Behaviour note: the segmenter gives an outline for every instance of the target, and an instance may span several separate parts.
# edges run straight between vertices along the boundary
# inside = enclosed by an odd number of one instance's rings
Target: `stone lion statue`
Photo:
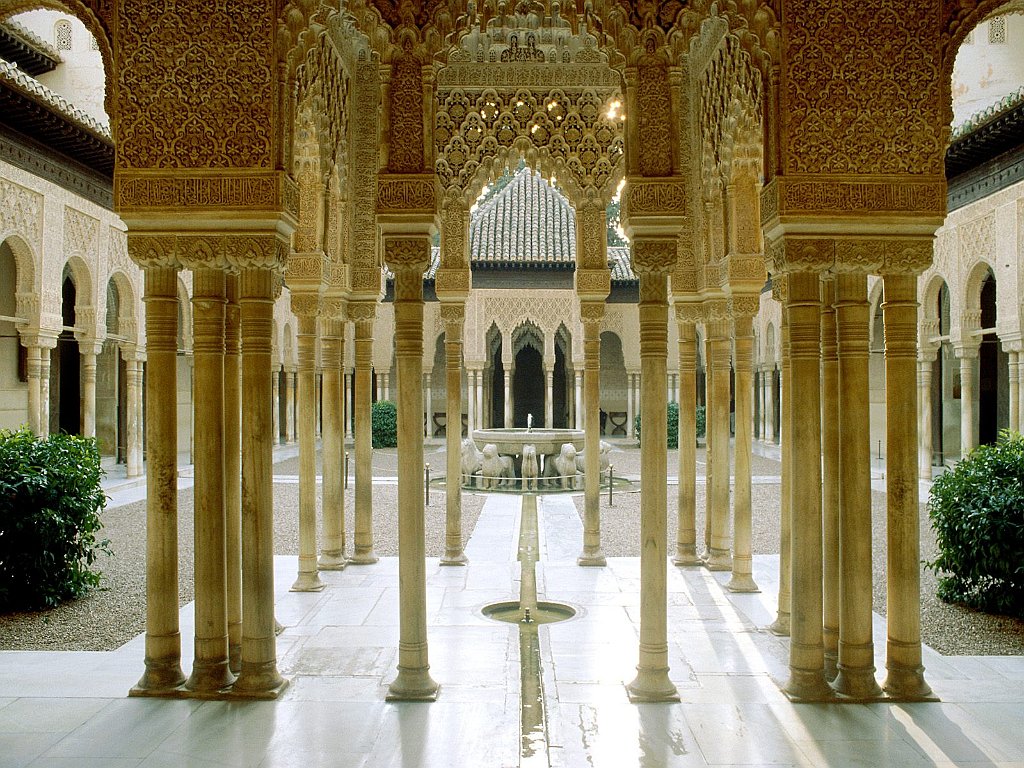
[[[550,486],[560,487],[564,489],[574,489],[576,485],[577,467],[577,451],[571,443],[566,443],[561,446],[560,454],[556,455],[548,455],[545,461],[545,469],[544,476]]]
[[[510,485],[514,476],[514,466],[512,458],[499,455],[495,444],[486,444],[483,449],[481,464],[482,487],[486,489],[504,487]]]
[[[538,486],[539,463],[535,446],[531,444],[523,445],[521,472],[523,483],[524,490],[537,490]]]
[[[610,462],[610,454],[612,447],[610,443],[602,440],[599,444],[599,468],[602,473],[607,472]],[[576,467],[579,472],[585,473],[585,452],[579,452],[576,456]]]
[[[483,456],[472,439],[468,437],[462,440],[461,451],[461,470],[464,485],[470,483],[473,476],[481,470]]]

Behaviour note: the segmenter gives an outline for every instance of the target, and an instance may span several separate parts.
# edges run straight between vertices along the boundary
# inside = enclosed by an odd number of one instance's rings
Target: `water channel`
[[[540,654],[539,625],[562,621],[574,617],[576,610],[569,605],[537,600],[536,567],[539,555],[537,495],[527,493],[522,498],[518,555],[521,571],[520,600],[496,603],[483,607],[482,613],[492,619],[518,625],[521,673],[521,766],[548,766],[547,725]]]

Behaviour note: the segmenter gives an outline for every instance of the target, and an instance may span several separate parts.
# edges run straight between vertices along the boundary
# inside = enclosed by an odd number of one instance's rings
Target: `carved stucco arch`
[[[119,343],[125,351],[129,351],[139,344],[140,321],[141,307],[135,286],[128,274],[121,269],[116,269],[109,274],[107,281],[108,288],[112,283],[117,292],[118,304],[118,335],[124,337],[125,341]],[[104,318],[108,323],[110,318]]]
[[[36,277],[39,272],[37,258],[33,249],[27,240],[18,233],[8,232],[0,234],[0,243],[6,243],[11,251],[14,259],[16,271],[16,281],[15,288],[16,294],[33,294],[37,291],[36,282]],[[38,316],[38,305],[35,312]]]

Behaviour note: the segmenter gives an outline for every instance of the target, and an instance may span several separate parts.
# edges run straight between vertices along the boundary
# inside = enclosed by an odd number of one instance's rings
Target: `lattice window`
[[[989,44],[1006,44],[1006,21],[1005,17],[997,17],[990,20],[989,25]]]
[[[55,46],[58,51],[65,50],[69,51],[72,50],[72,27],[70,21],[63,19],[56,22],[54,30],[55,32]]]

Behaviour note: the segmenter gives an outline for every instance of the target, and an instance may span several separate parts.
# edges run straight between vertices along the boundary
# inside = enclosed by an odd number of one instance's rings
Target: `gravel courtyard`
[[[105,582],[102,589],[51,611],[12,614],[0,617],[0,650],[112,650],[145,630],[145,501],[139,501],[103,511],[104,537],[109,538],[116,556],[100,560]],[[1024,655],[1024,622],[981,613],[941,602],[935,597],[936,577],[931,571],[922,570],[922,632],[925,643],[948,655]],[[779,462],[756,455],[753,460],[753,549],[755,554],[778,553],[779,528]],[[639,555],[639,493],[617,493],[610,507],[606,494],[601,499],[602,547],[608,557],[635,557]],[[295,456],[275,464],[275,553],[285,555],[298,554],[298,460]],[[397,489],[394,483],[374,485],[374,543],[379,556],[397,556]],[[192,491],[187,489],[179,494],[180,601],[182,605],[193,599],[192,546]],[[885,494],[872,493],[874,525],[874,611],[885,614]],[[426,553],[432,557],[442,555],[444,530],[444,492],[434,491],[426,515]],[[621,442],[614,446],[611,459],[617,476],[639,478],[639,449]],[[463,521],[465,536],[472,534],[486,496],[463,494]],[[398,470],[396,449],[375,450],[373,461],[375,477],[394,477]],[[921,508],[922,559],[930,559],[936,545],[923,504]],[[427,444],[425,455],[434,475],[444,474],[444,445]],[[669,485],[669,540],[671,553],[676,534],[675,485]],[[704,485],[698,479],[697,524],[699,541],[703,532]],[[353,521],[351,483],[346,498],[346,528],[350,552]],[[669,479],[676,475],[677,453],[669,451]],[[698,449],[698,477],[703,473],[704,450]],[[576,496],[576,507],[582,516],[583,498]]]

